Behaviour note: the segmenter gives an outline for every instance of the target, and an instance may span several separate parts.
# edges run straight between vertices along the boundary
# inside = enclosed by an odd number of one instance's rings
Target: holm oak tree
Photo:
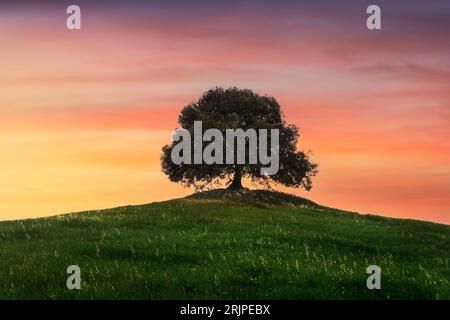
[[[312,186],[312,177],[317,174],[317,164],[310,161],[309,154],[296,149],[299,136],[299,130],[297,126],[286,123],[279,104],[273,97],[259,95],[250,90],[234,88],[225,89],[218,87],[206,92],[196,101],[189,104],[182,109],[178,122],[182,129],[187,130],[192,136],[194,132],[194,122],[201,121],[203,131],[210,129],[217,129],[225,136],[227,129],[257,130],[265,129],[269,132],[273,129],[278,129],[279,143],[277,150],[272,152],[278,152],[279,166],[276,174],[268,175],[263,173],[265,165],[259,160],[255,163],[249,163],[249,140],[245,139],[245,163],[226,163],[200,164],[188,163],[174,164],[171,155],[176,142],[164,146],[161,158],[162,171],[168,176],[171,181],[181,183],[186,186],[193,186],[197,189],[211,188],[227,179],[229,184],[228,189],[237,190],[242,189],[242,178],[249,178],[253,183],[265,185],[270,188],[272,183],[276,183],[291,187],[302,187],[309,191]],[[208,142],[203,144],[202,149],[207,146]],[[192,153],[193,158],[194,148],[189,148]],[[266,137],[270,140],[270,134]],[[237,157],[236,151],[233,157]],[[224,145],[224,155],[226,150]]]

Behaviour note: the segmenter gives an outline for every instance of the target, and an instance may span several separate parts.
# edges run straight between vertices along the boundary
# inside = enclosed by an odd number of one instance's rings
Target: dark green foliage
[[[194,186],[199,189],[216,187],[224,179],[232,180],[231,189],[242,189],[241,178],[248,177],[256,184],[261,184],[270,187],[270,181],[292,187],[302,187],[308,190],[313,186],[311,178],[317,174],[317,165],[311,162],[308,154],[302,151],[297,151],[297,144],[300,130],[294,125],[286,124],[280,106],[275,98],[256,94],[250,90],[243,90],[236,88],[223,89],[217,88],[208,91],[197,101],[190,104],[183,108],[178,121],[181,127],[190,131],[192,137],[194,121],[202,121],[204,131],[211,128],[219,129],[225,135],[225,129],[253,129],[257,130],[262,129],[278,129],[280,136],[280,168],[277,174],[270,176],[261,175],[260,169],[265,166],[260,163],[254,164],[248,164],[248,144],[246,150],[246,165],[217,164],[211,165],[186,164],[176,165],[171,161],[171,153],[174,143],[164,146],[161,159],[162,171],[168,176],[171,181],[179,182],[187,186]]]

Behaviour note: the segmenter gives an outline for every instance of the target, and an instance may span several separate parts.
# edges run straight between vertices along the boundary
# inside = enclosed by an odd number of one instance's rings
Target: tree
[[[270,188],[272,182],[281,184],[290,187],[302,187],[307,190],[311,190],[312,184],[311,178],[317,174],[317,165],[311,162],[308,154],[302,151],[297,151],[297,145],[299,134],[299,130],[295,125],[287,124],[275,98],[268,96],[262,96],[247,89],[230,88],[226,89],[218,87],[208,91],[197,101],[191,103],[183,108],[178,120],[181,127],[193,134],[194,121],[202,121],[203,131],[210,128],[218,128],[225,136],[225,130],[240,128],[244,130],[251,129],[279,129],[279,171],[273,175],[266,175],[261,173],[262,163],[250,164],[246,160],[245,164],[174,164],[171,158],[171,153],[175,143],[163,146],[161,160],[162,171],[174,182],[179,182],[186,186],[193,186],[198,190],[209,188],[219,184],[224,180],[228,180],[228,189],[236,190],[243,189],[242,178],[250,178],[254,184],[261,184]],[[248,150],[246,146],[246,159],[248,159]]]

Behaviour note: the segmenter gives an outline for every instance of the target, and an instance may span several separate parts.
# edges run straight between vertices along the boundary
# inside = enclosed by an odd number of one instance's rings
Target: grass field
[[[361,215],[325,208],[305,200],[278,194],[248,192],[244,195],[205,193],[193,197],[139,206],[132,206],[100,211],[62,215],[56,217],[0,223],[0,299],[6,299],[82,299],[269,299],[450,299],[450,226],[423,222]],[[382,267],[381,290],[367,290],[366,285],[366,267],[372,264]],[[82,290],[68,290],[66,286],[66,267],[75,264],[81,268]]]

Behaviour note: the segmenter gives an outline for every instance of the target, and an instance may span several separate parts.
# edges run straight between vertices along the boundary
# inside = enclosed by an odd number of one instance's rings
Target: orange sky
[[[365,28],[364,4],[355,4],[337,8],[314,5],[299,6],[288,1],[276,8],[254,4],[255,7],[233,4],[229,7],[168,5],[123,7],[117,3],[106,7],[82,5],[83,29],[79,32],[65,30],[65,7],[48,3],[38,16],[35,10],[10,5],[0,9],[0,174],[0,220],[42,216],[67,212],[149,202],[183,196],[194,192],[170,182],[160,171],[159,160],[162,145],[168,143],[181,108],[213,86],[236,86],[275,96],[282,106],[288,122],[298,124],[301,130],[300,149],[313,150],[320,173],[314,180],[313,191],[287,190],[325,205],[361,212],[450,223],[450,84],[449,7],[442,2],[419,12],[417,6],[407,10],[386,3],[382,30],[373,32]]]

